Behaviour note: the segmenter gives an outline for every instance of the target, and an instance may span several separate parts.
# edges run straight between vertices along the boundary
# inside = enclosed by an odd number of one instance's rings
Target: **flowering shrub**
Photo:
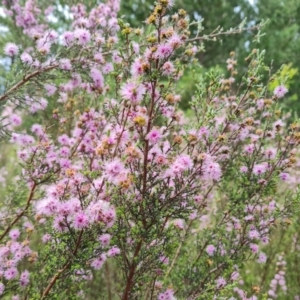
[[[235,83],[236,65],[233,52],[227,62],[229,76],[212,71],[198,78],[198,85],[190,105],[194,113],[189,121],[178,108],[181,93],[175,88],[187,64],[192,64],[201,48],[196,42],[213,39],[217,35],[240,32],[243,27],[202,37],[199,25],[196,37],[190,37],[190,24],[184,9],[168,16],[172,4],[171,0],[159,0],[146,22],[146,29],[134,29],[117,17],[118,0],[110,0],[89,10],[82,4],[71,6],[72,23],[68,31],[52,30],[49,23],[37,16],[41,12],[33,1],[27,0],[24,5],[17,1],[11,6],[5,1],[7,15],[13,17],[32,45],[25,49],[20,45],[8,42],[3,53],[12,59],[12,78],[0,99],[5,105],[2,121],[16,150],[20,172],[2,205],[0,229],[0,294],[9,299],[87,299],[90,286],[106,284],[95,297],[106,299],[217,299],[244,293],[234,286],[240,277],[239,270],[247,260],[265,264],[268,258],[263,249],[269,244],[274,225],[291,217],[299,198],[296,192],[285,197],[276,191],[280,181],[291,181],[290,173],[297,160],[296,149],[300,141],[299,124],[288,126],[279,109],[281,99],[288,92],[283,83],[270,96],[263,77],[275,78],[263,63],[263,53],[255,49],[248,58],[249,64],[242,83]],[[51,115],[27,128],[21,128],[22,121],[47,111],[47,105],[54,107]],[[278,273],[280,285],[285,286],[284,274]],[[271,288],[274,296],[278,288],[274,281]],[[284,269],[282,256],[277,260]]]

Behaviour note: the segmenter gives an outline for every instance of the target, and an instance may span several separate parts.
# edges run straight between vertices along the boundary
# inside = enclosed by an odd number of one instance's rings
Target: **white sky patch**
[[[5,15],[3,7],[0,7],[0,16],[4,18],[7,16]]]

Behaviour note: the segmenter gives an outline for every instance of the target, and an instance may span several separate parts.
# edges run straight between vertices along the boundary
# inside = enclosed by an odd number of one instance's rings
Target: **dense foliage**
[[[138,19],[135,27],[117,16],[121,5],[118,0],[97,4],[93,1],[68,5],[32,1],[4,0],[5,25],[13,30],[6,34],[3,52],[3,93],[0,97],[3,150],[3,200],[0,207],[0,295],[5,299],[234,299],[284,299],[300,295],[295,284],[298,276],[291,265],[298,260],[299,241],[296,224],[299,202],[297,164],[300,138],[299,125],[281,111],[282,103],[288,93],[289,76],[280,70],[276,74],[266,62],[265,51],[254,49],[248,54],[242,66],[238,66],[238,53],[232,52],[223,64],[225,72],[216,67],[204,73],[197,68],[206,43],[214,48],[209,42],[220,37],[238,34],[240,40],[245,35],[260,39],[261,24],[252,26],[244,22],[229,30],[219,28],[206,35],[201,20],[191,21],[185,9],[174,9],[172,0],[160,0],[154,4],[143,25]],[[187,72],[193,72],[192,96],[185,100],[190,110],[188,114],[180,110],[182,79]],[[292,250],[283,249],[292,243]]]

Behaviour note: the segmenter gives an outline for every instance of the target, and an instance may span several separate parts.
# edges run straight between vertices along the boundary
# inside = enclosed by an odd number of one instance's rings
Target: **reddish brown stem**
[[[133,284],[133,280],[136,266],[135,259],[139,253],[141,249],[142,243],[142,241],[140,241],[137,245],[135,251],[132,261],[129,273],[127,280],[127,282],[124,294],[122,298],[124,300],[129,300],[130,295],[132,286]]]
[[[23,211],[20,212],[10,224],[5,230],[0,237],[0,241],[4,238],[14,225],[15,224],[16,224],[21,217],[25,214],[29,207],[34,194],[35,189],[36,187],[36,183],[34,182],[31,188],[30,193],[27,200],[26,205]]]
[[[71,265],[72,261],[72,257],[71,256],[65,264],[64,264],[63,268],[58,271],[52,278],[50,282],[44,291],[42,295],[41,300],[45,299],[48,295],[50,291],[55,284],[58,279],[59,279],[60,275],[64,273]],[[73,254],[75,256],[78,250],[81,240],[83,234],[83,230],[82,229],[78,237]]]

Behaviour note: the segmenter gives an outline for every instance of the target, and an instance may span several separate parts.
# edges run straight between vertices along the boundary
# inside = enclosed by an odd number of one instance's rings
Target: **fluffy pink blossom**
[[[157,49],[155,53],[156,57],[156,58],[161,59],[169,58],[172,53],[173,50],[171,45],[167,44],[160,44]]]
[[[213,245],[208,245],[206,248],[206,252],[207,252],[209,256],[213,256],[216,250],[215,246]]]
[[[15,279],[18,275],[18,270],[14,267],[10,267],[12,268],[8,268],[4,273],[4,278],[8,280],[10,280]]]
[[[240,168],[240,172],[243,173],[247,173],[248,171],[248,167],[246,166],[241,166]]]
[[[279,86],[277,86],[274,90],[274,96],[278,98],[283,98],[288,91],[288,90],[285,86],[281,85]]]
[[[180,219],[176,219],[174,222],[174,226],[179,229],[183,230],[184,228],[184,220]]]
[[[257,175],[258,176],[264,174],[267,170],[267,165],[265,164],[256,164],[255,166],[254,164],[253,170],[253,174]]]
[[[280,179],[283,181],[288,181],[290,178],[290,174],[285,172],[283,172],[279,174]]]
[[[31,130],[32,133],[36,134],[36,135],[41,137],[41,136],[45,134],[43,129],[41,125],[37,124],[33,124],[35,125],[32,125]]]
[[[144,74],[143,62],[141,58],[136,58],[132,64],[131,67],[131,75],[134,77],[140,76]]]
[[[44,243],[48,243],[46,242],[51,241],[52,238],[50,234],[45,234],[42,236],[42,240]]]
[[[251,243],[249,246],[252,252],[254,253],[258,253],[259,248],[257,244],[255,244]]]
[[[257,260],[258,263],[266,263],[267,259],[267,257],[265,253],[261,252],[260,253]]]
[[[161,135],[159,130],[157,129],[153,129],[147,134],[146,138],[151,144],[155,144],[161,139]]]
[[[75,30],[74,35],[80,45],[84,46],[90,42],[91,38],[90,32],[87,30],[83,28],[80,28]]]
[[[102,70],[103,74],[107,74],[111,73],[114,69],[113,64],[111,63],[106,63],[102,68]]]
[[[193,166],[193,162],[190,156],[186,154],[181,154],[183,155],[178,156],[175,161],[174,163],[180,165],[184,171],[187,170],[191,169]]]
[[[260,235],[258,231],[254,229],[252,231],[251,229],[248,233],[248,235],[251,240],[254,239],[258,239]]]
[[[16,240],[19,238],[20,234],[20,233],[19,229],[12,229],[9,233],[10,238],[15,241]]]
[[[20,285],[23,287],[27,286],[29,283],[29,279],[30,273],[26,270],[22,272],[20,276]]]
[[[176,298],[174,296],[174,291],[170,289],[168,289],[164,292],[159,294],[157,299],[160,300],[176,300]]]
[[[120,92],[123,99],[128,100],[133,104],[131,105],[138,105],[142,100],[146,92],[146,91],[145,87],[141,84],[136,83],[132,82],[125,83],[122,87]]]
[[[108,257],[112,257],[120,254],[120,252],[121,252],[119,248],[115,246],[112,247],[112,248],[108,250],[107,255]]]
[[[208,180],[214,180],[219,181],[222,175],[222,172],[220,166],[217,162],[215,162],[209,158],[206,158],[203,165],[203,173],[202,175],[203,179]]]
[[[174,65],[170,62],[165,62],[162,67],[163,73],[163,74],[168,76],[173,74],[175,70],[175,69]]]
[[[107,258],[105,254],[100,254],[102,255],[98,258],[93,259],[93,260],[90,265],[92,265],[90,266],[96,270],[102,269],[101,268],[106,260]]]
[[[4,48],[4,53],[7,55],[12,57],[18,54],[19,50],[18,46],[16,44],[12,43],[7,43]]]
[[[139,54],[140,50],[140,47],[138,43],[134,42],[132,44],[132,48],[135,54]]]
[[[102,246],[108,246],[110,242],[111,236],[110,234],[104,234],[99,237],[99,241],[100,241]]]
[[[223,277],[218,277],[220,278],[217,278],[216,282],[217,288],[221,288],[225,286],[227,282],[226,281]]]
[[[75,216],[74,221],[74,228],[79,229],[81,229],[87,227],[89,224],[89,220],[87,216],[82,212],[80,213],[79,213]]]
[[[29,65],[31,65],[33,61],[33,59],[31,55],[25,52],[21,54],[20,58],[23,63]]]
[[[62,37],[64,46],[70,46],[70,45],[74,40],[74,33],[69,31],[65,31],[67,32],[64,32]]]
[[[56,92],[57,88],[53,85],[49,84],[45,84],[44,87],[46,91],[48,96],[51,96]]]
[[[72,65],[70,60],[66,58],[62,58],[64,59],[60,59],[59,64],[60,69],[65,70],[72,70]]]
[[[104,79],[102,73],[96,68],[92,68],[90,72],[90,75],[93,80],[94,84],[94,86],[98,89],[102,89],[104,86]]]
[[[180,36],[177,34],[175,33],[169,38],[168,43],[168,44],[172,46],[173,49],[176,49],[180,47],[183,43],[183,41],[182,41]]]
[[[255,145],[253,144],[248,144],[250,145],[245,145],[244,148],[244,152],[245,150],[246,154],[252,154],[253,153],[255,149]]]
[[[58,141],[60,144],[68,146],[70,142],[70,138],[65,134],[62,135],[58,137]]]
[[[10,121],[13,126],[18,126],[22,124],[22,120],[20,116],[16,114],[14,114],[10,116]]]
[[[118,159],[113,160],[113,161],[106,163],[105,170],[105,176],[109,182],[115,183],[115,184],[119,182],[119,176],[122,174],[126,174],[127,172],[125,169],[124,164]]]

